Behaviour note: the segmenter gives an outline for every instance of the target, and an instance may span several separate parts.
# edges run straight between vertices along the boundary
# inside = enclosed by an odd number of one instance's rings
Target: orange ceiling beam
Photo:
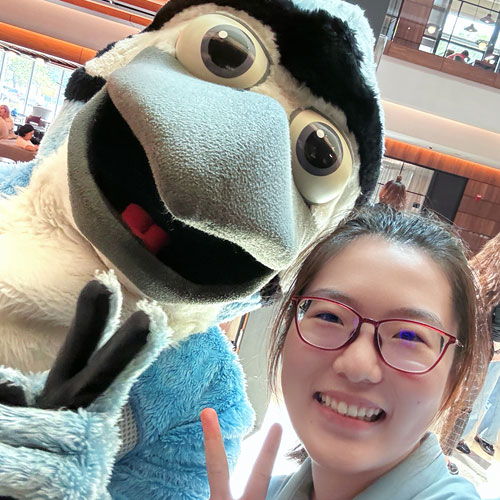
[[[145,26],[149,25],[151,21],[150,17],[133,14],[131,14],[118,8],[101,4],[90,0],[63,0],[65,3],[73,5],[116,18],[128,21],[137,24]]]
[[[482,182],[495,185],[500,187],[500,169],[477,163],[436,151],[410,144],[387,137],[385,139],[385,156],[397,159],[422,166],[444,171]]]
[[[83,64],[87,61],[95,56],[96,52],[95,50],[41,34],[0,22],[0,40],[2,40],[34,50],[68,60],[76,63]]]
[[[134,6],[156,12],[165,4],[167,0],[126,0],[126,3]]]

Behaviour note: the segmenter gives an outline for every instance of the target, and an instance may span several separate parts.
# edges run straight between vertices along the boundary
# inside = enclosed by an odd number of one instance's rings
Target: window
[[[53,121],[64,100],[64,91],[70,76],[73,70],[67,69],[45,61],[41,58],[37,58],[7,50],[0,50],[0,104],[6,104],[9,108],[16,124],[24,123],[27,116],[33,114],[33,106],[38,106],[46,109],[48,114],[47,122]]]

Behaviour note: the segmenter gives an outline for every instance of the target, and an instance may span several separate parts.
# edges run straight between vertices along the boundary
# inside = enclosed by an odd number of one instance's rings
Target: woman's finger
[[[210,488],[210,500],[227,500],[231,499],[229,483],[229,470],[222,436],[216,412],[210,408],[206,408],[201,413],[201,419],[204,435],[205,453],[208,479]]]
[[[274,464],[281,440],[282,428],[279,424],[273,424],[269,430],[261,450],[254,465],[243,496],[244,500],[265,500]]]

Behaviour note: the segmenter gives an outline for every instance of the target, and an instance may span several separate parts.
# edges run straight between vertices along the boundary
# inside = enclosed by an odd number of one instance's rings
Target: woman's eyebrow
[[[444,331],[444,328],[438,316],[435,314],[429,311],[417,308],[409,307],[404,307],[390,310],[388,314],[392,317],[397,318],[395,317],[401,316],[405,319],[411,319],[424,322],[425,323],[438,328]]]
[[[403,307],[389,310],[384,318],[388,319],[401,317],[401,319],[410,319],[423,322],[439,329],[444,330],[444,328],[438,316],[431,312],[423,309],[412,307]],[[348,295],[334,288],[322,288],[309,291],[303,295],[321,297],[341,302],[357,310],[360,308],[360,302]],[[380,320],[381,318],[374,318]]]
[[[319,288],[302,295],[311,296],[324,298],[334,300],[343,303],[352,307],[356,310],[361,304],[355,299],[336,289],[332,288]]]

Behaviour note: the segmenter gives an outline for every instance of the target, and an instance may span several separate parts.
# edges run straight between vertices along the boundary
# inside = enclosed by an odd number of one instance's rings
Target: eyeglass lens
[[[437,331],[424,325],[398,320],[390,320],[379,325],[378,332],[378,342],[381,354],[385,362],[395,368],[412,373],[417,373],[425,371],[435,363],[441,354],[445,345],[445,337]],[[326,300],[316,299],[303,299],[297,305],[296,315],[299,333],[305,341],[316,347],[327,349],[336,349],[346,344],[359,325],[359,318],[354,312],[340,304]]]

